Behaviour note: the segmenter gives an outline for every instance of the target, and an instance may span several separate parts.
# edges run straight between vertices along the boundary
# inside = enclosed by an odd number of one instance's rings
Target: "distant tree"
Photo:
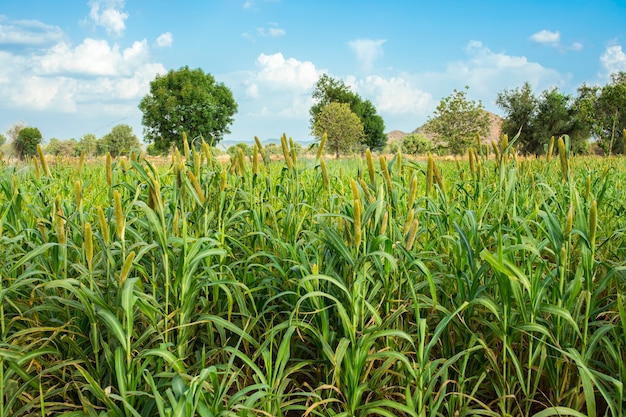
[[[60,152],[60,140],[56,138],[53,138],[49,139],[48,143],[44,149],[45,153],[52,155],[58,155]]]
[[[522,152],[526,154],[541,150],[543,146],[533,143],[534,136],[532,125],[536,112],[538,101],[533,92],[529,82],[525,82],[522,87],[511,90],[506,89],[497,94],[496,105],[504,111],[505,116],[501,128],[502,133],[505,133],[512,137],[521,129],[520,137],[518,140],[518,147]]]
[[[202,136],[209,145],[213,146],[219,142],[226,133],[230,133],[229,127],[233,121],[233,117],[237,110],[237,105],[230,90],[221,83],[217,83],[212,75],[206,74],[200,69],[191,70],[186,66],[176,71],[171,70],[165,75],[157,75],[156,79],[150,83],[150,92],[141,100],[139,107],[143,114],[144,135],[149,143],[153,143],[160,152],[168,152],[173,145],[182,149],[182,133],[185,132],[191,139]]]
[[[375,107],[370,100],[363,100],[359,95],[354,92],[341,80],[335,79],[324,73],[318,80],[313,92],[312,97],[316,102],[309,110],[312,130],[321,111],[329,104],[334,102],[348,104],[352,112],[358,116],[364,128],[364,135],[360,143],[373,150],[381,150],[386,144],[385,126],[382,117],[378,115]]]
[[[97,137],[93,134],[89,133],[82,136],[79,141],[77,145],[77,153],[80,154],[84,152],[87,157],[92,157],[96,155],[97,149]]]
[[[618,154],[625,154],[623,131],[626,127],[626,72],[622,71],[611,75],[610,83],[602,87],[583,84],[578,90],[578,94],[575,103],[581,121],[588,125],[592,136],[597,140],[597,145],[604,151],[605,155]]]
[[[134,148],[138,148],[140,145],[138,138],[133,134],[131,125],[121,124],[112,128],[111,132],[103,136],[102,140],[106,147],[106,152],[110,152],[112,157],[116,157],[121,154],[130,152]]]
[[[3,146],[6,142],[7,141],[6,137],[2,134],[0,132],[0,146]]]
[[[480,101],[467,100],[467,92],[470,87],[465,87],[465,90],[454,90],[451,95],[442,99],[436,109],[433,116],[429,119],[425,126],[426,131],[434,135],[434,144],[439,147],[443,148],[447,148],[449,152],[455,155],[463,154],[471,144],[475,143],[477,135],[485,136],[488,132],[491,123],[488,115]]]
[[[556,88],[545,90],[539,97],[535,96],[529,83],[527,81],[521,88],[512,90],[505,90],[499,93],[495,103],[504,110],[505,116],[502,126],[502,132],[507,134],[511,137],[520,132],[517,147],[522,153],[539,155],[545,152],[552,136],[558,137],[562,135],[570,136],[571,150],[575,153],[582,153],[586,152],[589,135],[589,126],[580,117],[574,102],[570,96],[562,93]]]
[[[241,142],[231,146],[227,149],[227,153],[233,158],[238,152],[239,147],[242,151],[244,156],[250,156],[252,153],[252,149],[248,144]]]
[[[37,144],[41,143],[42,139],[42,135],[38,128],[32,127],[23,127],[19,132],[17,138],[13,143],[13,146],[16,154],[20,159],[24,159],[25,156],[34,156],[37,152]]]
[[[349,104],[345,103],[331,102],[322,109],[316,118],[313,128],[313,133],[320,141],[325,132],[327,135],[326,148],[333,152],[338,159],[340,153],[345,153],[361,142],[364,136],[363,126],[358,116],[350,110]]]
[[[424,155],[433,150],[433,145],[431,141],[423,135],[416,133],[412,133],[404,136],[401,142],[401,146],[402,152],[412,155]]]

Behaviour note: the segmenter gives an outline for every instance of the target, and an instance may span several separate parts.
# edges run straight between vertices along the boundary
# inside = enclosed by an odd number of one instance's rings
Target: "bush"
[[[413,133],[405,136],[402,140],[401,144],[401,148],[404,153],[412,155],[424,155],[433,150],[433,143],[427,138],[423,135],[417,133]]]

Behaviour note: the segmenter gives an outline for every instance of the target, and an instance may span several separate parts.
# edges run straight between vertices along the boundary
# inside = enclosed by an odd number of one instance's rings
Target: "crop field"
[[[624,416],[626,369],[626,168],[625,159],[568,157],[566,141],[559,141],[558,156],[527,159],[517,158],[505,141],[501,147],[476,146],[465,159],[415,161],[401,155],[336,160],[324,156],[297,158],[292,143],[283,138],[284,159],[272,162],[257,145],[251,157],[240,154],[230,163],[216,161],[207,145],[193,152],[186,148],[161,164],[133,154],[128,158],[47,162],[40,156],[23,165],[0,165],[0,417],[17,416],[450,416]]]

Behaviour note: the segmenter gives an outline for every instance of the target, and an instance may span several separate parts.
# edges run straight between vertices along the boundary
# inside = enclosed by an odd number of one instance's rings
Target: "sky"
[[[101,138],[117,124],[129,124],[138,138],[143,139],[142,115],[138,105],[156,76],[185,66],[202,69],[231,90],[239,108],[225,140],[249,142],[256,136],[263,140],[280,137],[283,133],[297,141],[310,141],[309,111],[315,84],[322,73],[341,80],[364,99],[370,99],[385,122],[385,131],[412,131],[429,119],[441,99],[468,85],[468,99],[479,101],[491,112],[502,113],[494,103],[499,92],[520,87],[528,80],[536,94],[553,87],[572,95],[581,84],[606,85],[612,72],[626,71],[626,0],[427,1],[419,0],[185,0],[0,0],[0,134],[19,121],[40,129],[45,141],[52,139],[78,139],[89,132]]]

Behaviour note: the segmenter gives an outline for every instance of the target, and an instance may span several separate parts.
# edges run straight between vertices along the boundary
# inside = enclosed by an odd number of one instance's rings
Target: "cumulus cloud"
[[[251,117],[257,119],[275,120],[300,119],[304,121],[308,119],[308,112],[312,104],[311,92],[321,73],[311,61],[301,61],[295,58],[287,58],[281,53],[274,54],[260,54],[255,61],[256,70],[235,76],[238,78],[245,77],[241,92],[244,97],[241,101],[243,109],[248,109],[246,114]]]
[[[368,76],[363,80],[355,82],[358,90],[364,93],[364,95],[373,97],[373,101],[379,111],[383,113],[388,113],[394,115],[408,115],[423,116],[432,109],[433,103],[433,98],[431,94],[411,85],[410,81],[402,77],[393,77],[386,79],[379,76]]]
[[[8,21],[4,22],[0,21],[0,45],[33,46],[44,46],[52,44],[59,41],[63,38],[63,31],[57,26],[48,25],[35,20],[19,20],[15,21]]]
[[[600,58],[601,63],[606,72],[607,76],[613,73],[621,71],[626,71],[626,54],[623,50],[621,45],[612,45],[608,46]]]
[[[273,89],[287,89],[299,91],[305,91],[311,89],[319,78],[319,74],[312,62],[308,61],[300,61],[294,58],[285,59],[281,52],[270,55],[260,54],[256,61],[256,64],[259,70],[256,76],[257,81]]]
[[[173,41],[173,37],[172,33],[168,32],[166,32],[162,34],[156,39],[156,46],[160,48],[164,48],[169,47],[172,45]]]
[[[90,0],[89,2],[90,10],[89,17],[95,25],[103,27],[107,32],[110,35],[119,37],[123,35],[126,26],[125,22],[129,15],[123,11],[124,5],[124,0]]]
[[[533,86],[542,88],[562,84],[563,76],[556,70],[544,67],[538,63],[530,61],[524,56],[509,55],[502,52],[493,52],[479,41],[470,41],[465,49],[468,59],[464,61],[454,62],[449,65],[444,76],[458,80],[459,88],[463,85],[470,85],[472,90],[484,96],[492,97],[494,93],[513,85],[519,85],[528,80]]]
[[[66,36],[60,29],[38,22],[13,22],[4,20],[0,32],[5,42],[12,42],[17,47],[0,51],[0,96],[4,97],[0,106],[10,109],[47,110],[72,113],[90,108],[102,108],[113,103],[124,109],[124,102],[132,100],[136,109],[136,100],[147,93],[150,81],[157,75],[167,72],[163,65],[151,60],[147,40],[135,41],[126,49],[102,39],[86,38],[75,47],[65,40]],[[102,110],[93,110],[99,114]]]
[[[547,30],[542,30],[531,35],[529,39],[535,43],[542,45],[550,46],[558,49],[562,53],[569,51],[579,51],[583,49],[582,43],[578,42],[574,42],[569,46],[561,44],[561,36],[559,31],[554,32]]]
[[[38,70],[45,74],[75,74],[85,76],[127,76],[133,73],[137,68],[148,61],[149,55],[146,39],[134,42],[131,47],[121,50],[117,44],[110,45],[108,41],[87,38],[74,49],[66,43],[59,43],[52,48],[41,58]]]
[[[548,30],[542,30],[535,33],[529,38],[535,43],[553,45],[558,45],[560,41],[560,31],[553,32]]]
[[[378,40],[364,39],[358,39],[349,42],[349,46],[356,55],[358,59],[366,70],[370,70],[375,60],[383,56],[383,44],[387,41],[383,39]]]

